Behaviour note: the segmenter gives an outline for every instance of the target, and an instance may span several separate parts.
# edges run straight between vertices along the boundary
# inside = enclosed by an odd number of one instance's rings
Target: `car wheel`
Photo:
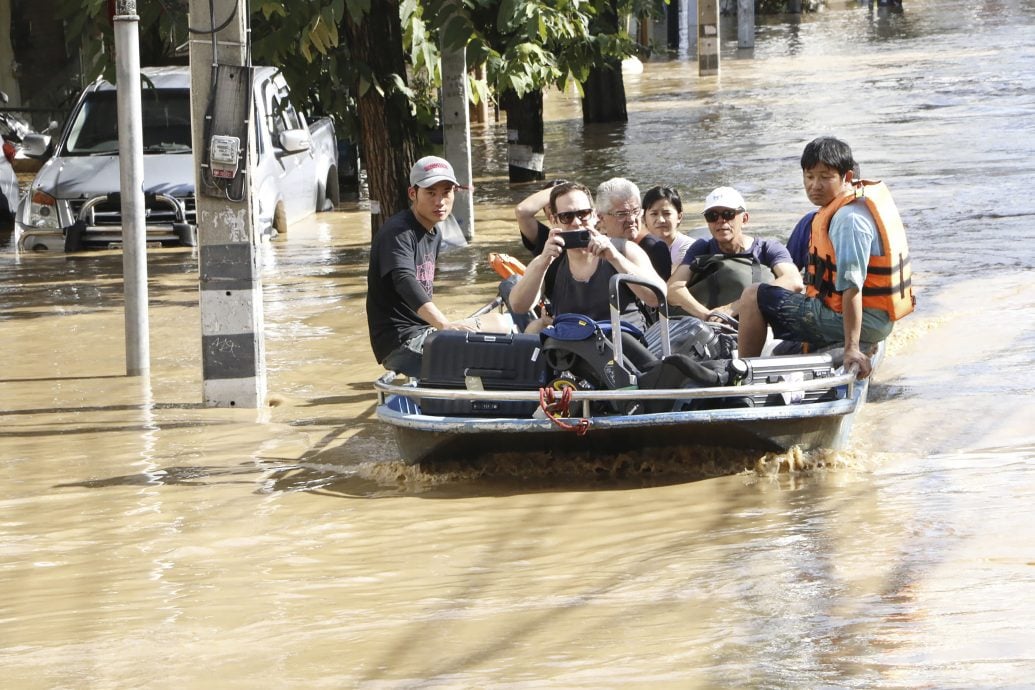
[[[64,251],[70,253],[82,251],[84,246],[83,236],[85,232],[85,222],[80,220],[67,228],[65,232]]]
[[[336,169],[332,167],[328,172],[328,174],[325,185],[325,190],[319,201],[317,212],[326,211],[333,211],[337,209],[340,203],[340,185]]]
[[[6,231],[13,230],[14,224],[14,216],[6,196],[0,191],[0,230]]]
[[[197,239],[196,228],[187,223],[174,223],[173,228],[181,246],[192,247],[197,246]]]
[[[274,213],[273,222],[272,226],[276,234],[274,236],[281,234],[286,234],[287,228],[286,212],[284,208],[283,204],[278,204]]]

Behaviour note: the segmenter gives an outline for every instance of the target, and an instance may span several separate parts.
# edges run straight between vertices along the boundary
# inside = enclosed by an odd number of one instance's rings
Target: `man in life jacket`
[[[818,210],[808,211],[796,224],[786,242],[786,248],[799,271],[804,272],[808,261],[812,222]],[[853,180],[861,180],[861,169],[857,161],[853,167]]]
[[[813,217],[808,259],[804,273],[805,293],[797,293],[772,285],[753,286],[744,292],[739,327],[739,354],[744,357],[760,356],[766,337],[766,327],[771,325],[775,338],[805,342],[811,349],[843,344],[845,366],[857,365],[859,379],[867,378],[871,370],[867,350],[890,334],[895,321],[909,314],[915,306],[905,232],[897,210],[885,185],[878,182],[854,181],[852,151],[846,143],[831,137],[820,137],[807,144],[801,158],[804,188],[810,201],[821,209]]]

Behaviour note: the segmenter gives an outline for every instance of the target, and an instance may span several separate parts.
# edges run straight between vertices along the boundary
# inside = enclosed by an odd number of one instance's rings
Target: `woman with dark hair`
[[[644,213],[644,223],[648,232],[662,240],[668,245],[671,255],[672,267],[679,266],[687,250],[692,243],[692,239],[678,230],[682,217],[682,203],[678,191],[671,187],[654,186],[645,193],[642,202]]]

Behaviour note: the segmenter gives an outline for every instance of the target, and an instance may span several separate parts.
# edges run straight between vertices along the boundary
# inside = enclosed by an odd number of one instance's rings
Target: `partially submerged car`
[[[19,187],[17,177],[13,167],[13,163],[16,152],[13,125],[20,121],[10,117],[5,113],[0,111],[0,231],[12,230],[14,218],[14,212],[17,207],[19,199]],[[8,103],[8,96],[0,90],[0,105]]]
[[[120,246],[122,231],[116,88],[108,82],[100,79],[84,89],[49,160],[37,173],[17,213],[18,246],[23,250],[77,250]],[[291,103],[288,87],[278,69],[258,66],[253,71],[253,129],[257,154],[252,173],[252,215],[257,231],[266,237],[286,232],[289,224],[314,212],[334,208],[339,200],[336,142],[332,120],[324,117],[309,124]],[[146,241],[149,246],[196,245],[195,160],[192,149],[189,67],[142,68],[142,108]],[[46,155],[47,141],[29,135],[23,145],[32,155]]]
[[[15,147],[4,139],[0,144],[2,151],[0,155],[0,231],[8,231],[13,228],[14,218],[14,211],[17,207],[19,196],[19,187],[17,177],[12,165]]]

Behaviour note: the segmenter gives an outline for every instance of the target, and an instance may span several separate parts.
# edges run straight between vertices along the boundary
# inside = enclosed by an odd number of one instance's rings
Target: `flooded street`
[[[739,187],[751,208],[749,234],[784,238],[807,207],[797,160],[814,136],[832,134],[850,142],[866,176],[888,182],[908,228],[919,310],[896,327],[847,451],[803,457],[670,452],[653,457],[579,458],[559,463],[494,453],[478,464],[420,470],[398,463],[392,435],[375,421],[372,381],[381,371],[370,352],[363,313],[369,229],[363,212],[351,209],[312,217],[266,248],[263,270],[269,407],[260,411],[203,408],[197,256],[186,250],[151,250],[151,379],[125,378],[121,253],[20,254],[0,236],[0,575],[0,684],[5,688],[721,688],[1022,688],[1034,677],[1035,527],[1028,520],[1035,497],[1035,291],[1031,290],[1035,255],[1035,0],[906,0],[903,15],[888,15],[851,3],[799,19],[760,17],[754,54],[736,51],[735,25],[726,26],[721,78],[699,78],[696,62],[654,61],[626,79],[630,119],[624,127],[583,127],[576,97],[552,92],[547,99],[548,174],[596,184],[613,175],[680,188],[686,208],[683,231],[700,231],[704,195],[720,183]],[[435,296],[453,312],[471,312],[492,297],[497,281],[485,254],[503,250],[525,260],[511,208],[536,187],[506,183],[505,125],[475,132],[477,240],[442,257]]]

